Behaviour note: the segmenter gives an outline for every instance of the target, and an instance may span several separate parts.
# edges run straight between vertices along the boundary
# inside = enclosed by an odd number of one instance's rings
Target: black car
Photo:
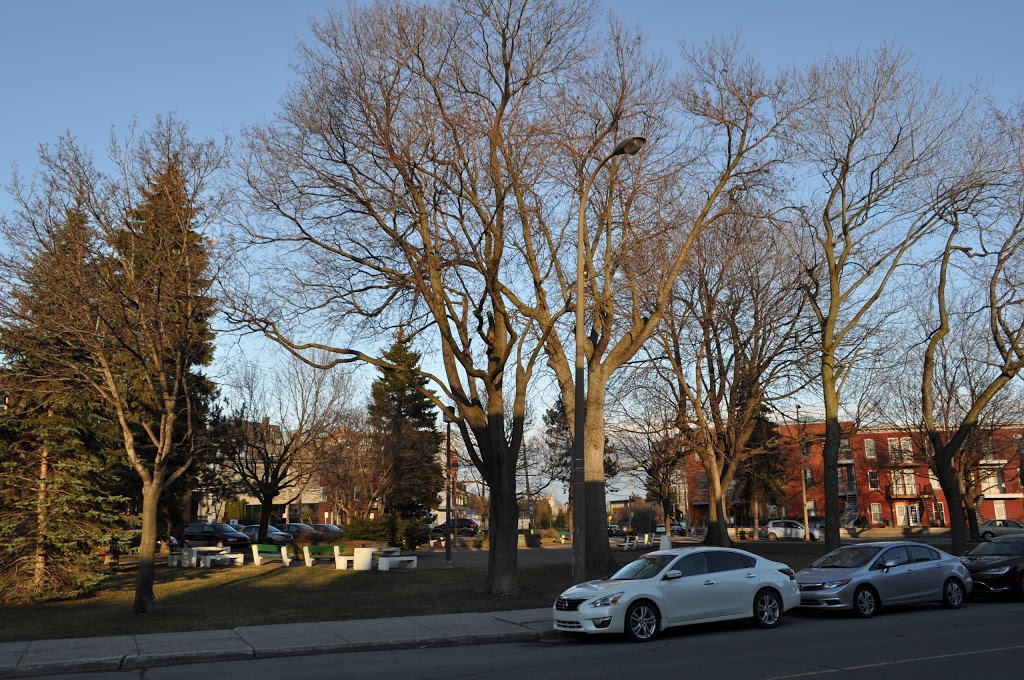
[[[455,520],[454,521],[452,533],[457,536],[476,536],[479,530],[479,526],[476,521],[464,518]],[[437,525],[432,528],[431,532],[437,534],[445,534],[447,525],[454,520],[449,521]]]
[[[273,526],[268,526],[267,529],[266,539],[263,543],[278,545],[278,546],[292,543],[294,539],[292,535],[282,531]],[[258,540],[259,532],[259,525],[248,525],[242,528],[242,532],[247,535],[252,543],[262,543]]]
[[[961,561],[968,570],[974,583],[974,594],[1009,594],[1024,600],[1024,535],[996,537],[977,545],[962,557]]]
[[[305,543],[319,543],[326,540],[326,535],[310,525],[303,523],[282,523],[277,525],[278,530],[291,534],[296,542]]]
[[[312,527],[326,536],[327,540],[335,540],[342,537],[343,532],[343,528],[333,524],[314,524]]]
[[[250,538],[231,525],[224,523],[194,523],[186,526],[183,533],[183,540],[187,543],[205,542],[218,546],[224,546],[244,549],[249,547],[251,543]]]

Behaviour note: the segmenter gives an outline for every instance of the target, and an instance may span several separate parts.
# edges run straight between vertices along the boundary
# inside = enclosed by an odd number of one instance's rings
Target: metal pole
[[[447,427],[445,461],[447,481],[447,495],[446,504],[447,512],[445,536],[445,566],[449,567],[453,566],[452,555],[452,528],[453,514],[452,510],[453,496],[453,480],[451,460],[451,428],[452,420],[445,418]]]
[[[641,149],[647,139],[639,136],[630,136],[618,144],[611,153],[602,160],[590,175],[581,192],[578,219],[576,278],[575,333],[575,392],[572,467],[573,500],[572,553],[572,576],[575,583],[586,581],[586,499],[586,487],[584,442],[586,402],[584,379],[584,316],[586,295],[584,272],[585,267],[586,223],[586,208],[589,192],[601,168],[613,157],[624,153],[632,155]]]

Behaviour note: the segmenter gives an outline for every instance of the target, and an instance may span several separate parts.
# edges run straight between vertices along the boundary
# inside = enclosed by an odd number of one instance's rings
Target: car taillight
[[[795,580],[795,571],[790,568],[784,568],[777,571],[784,574],[788,576],[790,580]]]

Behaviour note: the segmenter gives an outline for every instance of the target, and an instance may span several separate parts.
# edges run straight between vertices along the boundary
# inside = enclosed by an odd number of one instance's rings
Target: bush
[[[386,515],[375,519],[353,518],[345,528],[344,535],[344,540],[349,541],[356,540],[383,541],[391,545],[401,545],[404,549],[411,550],[420,545],[428,542],[430,527],[426,520],[421,519],[409,520],[399,520],[395,515]]]

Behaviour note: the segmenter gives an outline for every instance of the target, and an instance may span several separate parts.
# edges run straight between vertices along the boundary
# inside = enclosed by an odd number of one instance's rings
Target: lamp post
[[[800,407],[798,403],[796,406],[797,429],[799,437],[799,452],[801,485],[801,495],[803,508],[802,510],[805,533],[804,540],[808,543],[811,539],[811,529],[809,525],[809,514],[807,508],[806,479],[806,474],[804,464],[804,444],[802,434],[800,427]]]
[[[574,583],[586,581],[585,514],[586,481],[584,459],[585,401],[584,370],[584,311],[585,303],[584,261],[586,238],[586,209],[589,192],[601,168],[613,157],[625,154],[632,155],[637,153],[646,142],[646,137],[633,135],[626,138],[616,145],[612,152],[601,161],[590,175],[581,192],[578,219],[578,232],[576,274],[577,278],[575,316],[575,380],[574,437],[572,455],[573,515],[572,538],[572,572]]]

